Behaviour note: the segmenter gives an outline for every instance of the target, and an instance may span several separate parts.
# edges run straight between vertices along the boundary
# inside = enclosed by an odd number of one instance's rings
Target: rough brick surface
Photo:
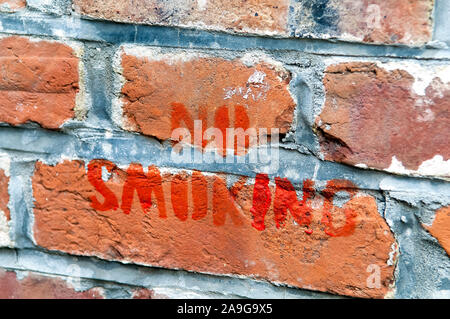
[[[24,0],[0,0],[0,11],[10,12],[14,12],[25,8],[26,6],[26,1]]]
[[[448,66],[419,68],[420,73],[413,72],[417,66],[413,63],[407,66],[394,64],[384,66],[366,62],[332,64],[327,68],[323,82],[326,92],[326,100],[322,112],[315,122],[321,139],[321,146],[327,160],[337,161],[352,165],[366,166],[402,174],[417,174],[448,177],[450,173],[449,161],[450,157],[450,134],[448,128],[450,124],[450,88],[444,72],[448,73]]]
[[[57,129],[66,121],[75,117],[76,97],[79,90],[79,60],[74,49],[64,43],[35,40],[31,40],[26,38],[13,36],[14,37],[0,38],[0,59],[2,67],[0,71],[0,122],[5,122],[14,125],[22,124],[28,122],[35,122],[46,128]]]
[[[4,169],[0,169],[0,247],[9,247],[13,245],[10,238],[10,220],[11,218],[9,208],[8,206],[10,198],[8,190],[9,182],[9,177]]]
[[[10,220],[10,212],[8,207],[9,199],[8,187],[9,183],[9,177],[6,175],[4,170],[0,169],[0,213],[3,213],[7,220]]]
[[[289,1],[285,0],[280,1],[270,0],[255,0],[243,1],[235,0],[225,1],[221,0],[185,1],[176,0],[172,1],[141,0],[135,1],[123,0],[117,1],[109,0],[105,1],[83,0],[74,0],[76,11],[87,16],[110,20],[124,22],[190,27],[194,27],[242,32],[273,34],[286,34],[288,6]]]
[[[262,184],[256,189],[242,177],[228,190],[225,177],[184,171],[172,172],[149,167],[147,174],[139,164],[132,164],[125,172],[110,162],[98,160],[89,162],[87,174],[84,162],[68,160],[54,166],[37,163],[33,179],[34,209],[34,234],[37,244],[48,249],[80,255],[94,255],[105,259],[202,272],[248,276],[310,289],[363,297],[383,297],[388,293],[393,277],[395,258],[395,240],[387,225],[378,213],[375,199],[370,196],[359,194],[356,189],[342,188],[329,181],[329,189],[321,195],[317,194],[309,203],[300,202],[292,207],[294,193],[286,180],[277,180],[278,188],[267,191],[274,195],[274,203],[267,202],[267,218],[261,221],[261,215],[253,220],[251,216],[265,208],[252,203],[253,192],[265,191]],[[347,190],[352,198],[341,208],[333,206],[331,196],[339,190]],[[380,267],[380,287],[371,287],[367,285],[369,265]],[[311,220],[304,226],[300,215],[305,204],[312,207],[304,217]],[[102,168],[110,173],[108,179],[102,178]],[[345,187],[350,187],[348,182],[342,182]],[[292,215],[286,214],[288,207]],[[275,217],[272,204],[277,213]]]
[[[450,289],[450,113],[450,0],[0,0],[0,298],[305,298],[350,297],[375,298],[449,298]]]
[[[14,271],[6,271],[0,268],[0,299],[103,299],[102,293],[101,289],[95,288],[84,291],[77,291],[62,278],[45,276],[33,273],[27,274],[24,278],[20,278]]]
[[[450,257],[450,206],[447,206],[438,210],[436,213],[435,220],[431,226],[424,226],[439,242]]]
[[[125,83],[122,89],[122,110],[117,113],[123,112],[123,127],[165,140],[169,139],[173,130],[180,127],[187,127],[191,132],[192,140],[194,136],[194,120],[202,120],[203,131],[211,127],[221,129],[226,137],[226,128],[232,127],[245,129],[252,128],[279,129],[280,133],[286,133],[291,127],[295,105],[288,89],[291,74],[274,61],[248,62],[256,65],[248,66],[241,60],[230,60],[193,53],[184,52],[163,54],[158,50],[138,48],[123,51],[121,61]]]
[[[431,40],[432,30],[432,13],[434,0],[370,0],[300,0],[294,2],[294,13],[291,19],[291,25],[296,36],[304,36],[324,38],[337,38],[345,40],[375,43],[397,43],[411,45],[421,45]]]
[[[203,0],[199,1],[148,1],[144,0],[134,1],[125,0],[113,1],[74,0],[75,10],[79,13],[88,17],[124,22],[176,26],[261,34],[273,34],[279,36],[295,35],[299,37],[328,38],[372,43],[421,45],[430,41],[433,29],[432,16],[434,0],[420,0],[416,1],[404,0],[318,0],[276,1],[270,0],[258,1],[254,0],[244,1]]]

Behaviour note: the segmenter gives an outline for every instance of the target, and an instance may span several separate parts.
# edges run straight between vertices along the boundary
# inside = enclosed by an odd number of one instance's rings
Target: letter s
[[[88,165],[88,180],[95,188],[105,199],[103,203],[100,203],[96,196],[90,196],[91,206],[96,210],[101,211],[116,210],[119,206],[118,201],[115,195],[106,185],[102,179],[102,167],[104,167],[110,172],[117,167],[115,164],[111,162],[103,160],[92,160]]]

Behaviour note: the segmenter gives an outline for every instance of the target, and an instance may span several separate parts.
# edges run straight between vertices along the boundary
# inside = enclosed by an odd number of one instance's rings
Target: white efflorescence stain
[[[224,88],[224,100],[230,99],[234,96],[239,96],[246,100],[250,98],[255,101],[257,101],[261,99],[265,99],[270,88],[269,84],[265,82],[265,77],[266,79],[267,74],[259,70],[255,70],[253,74],[248,78],[247,82],[244,86],[232,88],[233,87]]]
[[[386,171],[397,174],[414,175],[434,176],[443,177],[450,177],[450,159],[445,161],[442,155],[436,155],[430,159],[423,162],[416,171],[407,169],[403,166],[402,162],[398,160],[394,155],[390,165],[386,170]]]

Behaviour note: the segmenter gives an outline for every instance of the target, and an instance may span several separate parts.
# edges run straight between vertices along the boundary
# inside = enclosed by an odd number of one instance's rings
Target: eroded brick
[[[418,0],[414,1],[406,0],[298,0],[293,4],[294,10],[291,20],[291,26],[296,36],[307,36],[317,38],[338,38],[343,40],[374,43],[421,45],[431,40],[432,32],[432,13],[434,0]]]
[[[149,24],[191,27],[229,31],[270,34],[286,34],[287,18],[289,0],[278,1],[272,0],[250,0],[246,1],[234,0],[227,1],[219,0],[184,1],[179,0],[173,1],[141,0],[136,1],[124,0],[114,1],[74,0],[76,12],[92,17],[116,21]]]
[[[37,244],[48,249],[61,251],[77,255],[97,256],[104,259],[208,273],[241,275],[304,288],[360,297],[383,297],[388,294],[393,281],[395,258],[395,240],[388,226],[378,212],[375,198],[360,193],[347,181],[330,182],[321,194],[317,193],[298,203],[289,181],[277,178],[277,189],[258,178],[260,186],[256,189],[246,177],[241,177],[232,187],[227,187],[226,176],[185,171],[161,169],[152,166],[145,170],[138,164],[132,164],[125,170],[108,161],[94,159],[87,166],[81,161],[65,161],[54,166],[37,162],[32,182],[34,198],[34,234]],[[347,191],[351,199],[341,207],[334,206],[332,198],[337,191]],[[374,268],[379,276],[373,285],[370,277]],[[312,192],[310,184],[305,184],[304,192]],[[262,200],[267,204],[257,205]]]
[[[170,139],[174,129],[184,127],[189,129],[193,141],[195,133],[193,121],[202,120],[202,130],[200,136],[208,128],[217,128],[221,130],[226,142],[226,128],[266,129],[269,135],[275,127],[282,135],[291,129],[295,105],[288,88],[291,76],[279,63],[264,57],[245,57],[240,60],[230,60],[198,53],[181,51],[173,53],[164,53],[156,49],[132,47],[120,51],[122,74],[125,82],[121,92],[123,96],[120,100],[122,106],[116,108],[115,117],[122,127],[164,140]],[[202,146],[207,144],[205,139]]]
[[[446,177],[450,176],[450,133],[448,129],[450,125],[450,89],[448,78],[449,66],[420,66],[413,62],[404,64],[392,63],[380,64],[368,62],[347,62],[330,65],[327,69],[323,81],[326,93],[326,100],[322,112],[315,122],[325,159],[363,167],[381,169],[400,174],[413,174]]]
[[[10,236],[10,221],[11,219],[9,207],[8,208],[10,198],[9,193],[9,183],[10,179],[9,174],[10,162],[9,157],[4,155],[0,154],[0,247],[9,247],[13,246]]]
[[[35,122],[46,128],[57,129],[65,122],[76,117],[80,119],[83,115],[82,105],[77,105],[77,95],[80,90],[79,61],[78,52],[67,44],[13,36],[0,39],[0,62],[2,66],[0,70],[0,121],[15,125],[31,122]]]
[[[0,268],[0,299],[103,299],[102,290],[98,288],[94,288],[84,291],[77,291],[68,283],[64,279],[57,277],[44,276],[34,273],[28,273],[22,278],[12,271],[6,271]]]
[[[0,11],[9,12],[13,12],[18,11],[25,8],[26,6],[26,0],[0,0]]]
[[[435,218],[432,225],[428,226],[424,225],[425,228],[436,238],[447,253],[450,257],[450,206],[448,206],[437,210]]]

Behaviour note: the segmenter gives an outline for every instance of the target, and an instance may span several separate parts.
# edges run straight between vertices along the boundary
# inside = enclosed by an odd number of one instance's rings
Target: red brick
[[[9,199],[8,184],[9,186],[9,176],[6,175],[4,170],[0,168],[0,212],[1,212],[5,215],[7,220],[9,221],[10,219],[10,212],[8,207]]]
[[[26,6],[26,1],[24,0],[0,0],[0,11],[12,12],[20,10],[25,8]]]
[[[369,0],[300,0],[293,4],[295,11],[291,20],[296,36],[307,36],[317,38],[336,38],[351,41],[391,44],[423,45],[431,40],[433,27],[432,16],[434,0]]]
[[[225,133],[228,127],[279,129],[281,133],[286,133],[291,127],[295,105],[288,88],[291,77],[290,73],[277,63],[264,58],[250,66],[245,65],[243,60],[231,60],[190,52],[162,53],[154,48],[125,48],[121,55],[122,74],[125,81],[122,90],[122,109],[117,110],[119,118],[122,113],[124,118],[123,124],[124,128],[166,140],[170,138],[173,129],[180,127],[190,128],[192,139],[194,134],[193,121],[202,120],[204,129],[211,127],[219,128]]]
[[[321,147],[326,160],[337,161],[352,165],[366,166],[402,174],[413,174],[450,177],[450,133],[448,129],[450,125],[450,87],[444,75],[450,71],[447,66],[424,66],[420,67],[416,64],[392,64],[380,65],[368,62],[349,62],[331,65],[327,68],[323,82],[326,92],[326,100],[322,112],[316,121],[316,127],[321,139]]]
[[[360,297],[383,297],[389,293],[394,274],[395,253],[391,256],[395,240],[388,226],[377,210],[376,202],[373,197],[359,193],[348,181],[329,182],[326,192],[309,197],[307,204],[300,202],[290,206],[291,211],[283,218],[277,218],[279,229],[275,224],[273,205],[277,205],[278,217],[283,205],[292,203],[289,181],[277,179],[277,191],[268,185],[266,197],[255,196],[256,201],[276,197],[265,205],[253,204],[253,192],[265,191],[264,181],[255,189],[244,176],[229,189],[223,176],[181,171],[175,172],[149,167],[146,174],[138,164],[131,165],[126,172],[112,163],[101,160],[90,162],[88,175],[83,161],[68,161],[52,166],[38,162],[32,180],[34,199],[34,235],[37,244],[47,249],[61,251],[77,255],[97,256],[101,258],[154,266],[218,274],[241,275],[304,288]],[[368,265],[380,266],[380,287],[367,286]],[[333,194],[339,190],[347,190],[352,198],[341,208],[332,205]],[[309,208],[310,223],[306,227],[298,217],[305,205]],[[251,216],[264,209],[268,209],[263,228],[261,216],[255,223]],[[105,183],[101,177],[102,165],[112,174]],[[141,192],[133,190],[137,184]]]
[[[0,299],[103,299],[101,290],[97,288],[90,289],[86,291],[77,291],[72,287],[62,278],[45,276],[33,273],[29,273],[23,278],[19,279],[14,271],[6,271],[0,268]]]
[[[436,238],[447,253],[450,257],[450,206],[448,206],[438,210],[436,213],[435,219],[432,225],[430,226],[423,225],[430,233],[432,235]]]
[[[31,40],[26,38],[14,36],[0,39],[0,62],[2,66],[0,73],[0,121],[15,125],[31,122],[39,123],[43,127],[53,129],[59,128],[66,121],[72,119],[76,116],[76,98],[80,88],[79,79],[79,59],[74,49],[67,45],[62,43],[37,40]]]
[[[10,227],[11,221],[10,211],[8,206],[9,202],[9,193],[8,189],[9,185],[9,159],[5,158],[0,158],[0,164],[2,168],[0,170],[0,247],[12,247],[13,243],[10,236]]]
[[[86,0],[74,0],[75,10],[79,13],[92,17],[109,20],[124,22],[189,27],[197,27],[207,29],[242,32],[273,34],[285,34],[287,25],[288,0],[253,0],[243,1],[237,0],[173,1],[139,0],[135,1],[123,0],[108,0],[104,1]]]

